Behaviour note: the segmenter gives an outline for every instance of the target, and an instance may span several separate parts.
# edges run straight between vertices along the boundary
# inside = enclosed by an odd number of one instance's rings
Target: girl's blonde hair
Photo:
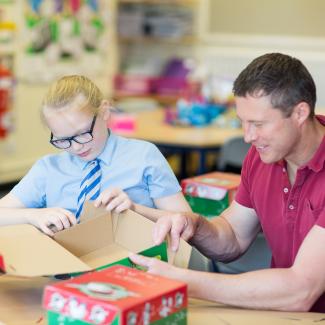
[[[104,98],[102,93],[100,90],[91,80],[84,76],[78,75],[72,75],[68,76],[64,76],[52,84],[48,90],[42,102],[42,115],[44,108],[54,109],[63,107],[68,104],[72,102],[78,95],[82,94],[85,99],[85,104],[83,108],[88,109],[94,113],[94,114],[98,113],[99,108]]]

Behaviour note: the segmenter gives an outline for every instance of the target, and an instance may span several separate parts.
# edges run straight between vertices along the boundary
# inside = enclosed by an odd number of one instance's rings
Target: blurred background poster
[[[102,1],[90,0],[86,1],[74,0],[30,0],[25,2],[23,17],[24,17],[23,30],[23,43],[24,49],[20,69],[20,76],[23,81],[41,83],[50,81],[61,75],[77,73],[85,74],[91,76],[97,76],[105,73],[105,63],[109,46],[107,34],[108,27],[109,13],[107,6],[107,1]]]

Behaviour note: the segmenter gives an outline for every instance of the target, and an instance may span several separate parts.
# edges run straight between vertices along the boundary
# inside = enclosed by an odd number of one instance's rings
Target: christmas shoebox
[[[0,269],[7,274],[18,276],[39,276],[78,273],[106,267],[115,263],[133,266],[128,257],[128,251],[142,253],[148,256],[155,256],[163,260],[167,259],[166,252],[166,245],[152,246],[152,234],[153,222],[130,210],[119,214],[111,213],[102,208],[96,208],[90,203],[86,201],[80,223],[72,227],[56,233],[52,239],[31,225],[20,225],[0,227]],[[187,267],[191,252],[191,246],[182,240],[180,249],[176,254],[168,251],[168,262],[181,267]]]
[[[224,209],[226,209],[234,198],[237,189],[240,183],[240,175],[230,173],[214,172],[182,180],[181,184],[183,192],[193,211],[209,218],[219,215]]]
[[[180,325],[186,324],[187,312],[187,287],[184,283],[120,265],[115,265],[104,270],[91,272],[69,280],[46,286],[43,297],[43,306],[48,312],[48,324],[67,324],[71,325],[88,324],[102,325],[107,324],[143,325],[156,324],[169,324]]]

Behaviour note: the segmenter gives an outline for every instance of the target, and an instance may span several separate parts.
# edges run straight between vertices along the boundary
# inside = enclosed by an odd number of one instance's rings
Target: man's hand
[[[130,209],[134,210],[134,205],[133,203],[125,192],[118,188],[108,188],[102,192],[94,202],[94,206],[97,207],[103,206],[109,211],[115,210],[118,214],[119,213],[125,210]]]
[[[145,268],[146,268],[148,273],[159,275],[180,280],[181,279],[180,275],[178,275],[181,271],[182,270],[165,262],[158,260],[160,259],[154,258],[146,257],[142,255],[131,253],[128,255],[132,262]]]
[[[27,221],[32,225],[40,229],[41,231],[50,236],[53,236],[55,232],[68,228],[76,224],[77,222],[75,215],[69,211],[65,209],[56,207],[58,208],[55,208],[30,209],[30,211],[27,217]]]
[[[154,227],[153,232],[153,239],[155,244],[158,245],[162,243],[165,239],[168,233],[170,233],[171,239],[171,248],[173,251],[177,251],[179,247],[180,238],[184,239],[185,241],[189,241],[194,235],[198,227],[199,219],[199,215],[192,213],[175,213],[160,217]]]

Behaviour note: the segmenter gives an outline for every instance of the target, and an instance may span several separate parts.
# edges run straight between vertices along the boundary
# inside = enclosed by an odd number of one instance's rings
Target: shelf
[[[198,40],[196,37],[192,36],[178,38],[164,37],[150,37],[152,36],[144,37],[127,37],[119,36],[120,41],[123,43],[152,43],[157,43],[157,42],[165,44],[170,44],[174,45],[175,44],[190,45],[194,44],[198,42]]]
[[[14,45],[12,44],[6,44],[0,43],[1,48],[0,49],[0,55],[15,55],[16,51]]]
[[[169,4],[178,5],[190,5],[197,4],[198,2],[198,0],[119,0],[118,3],[121,4],[162,4],[166,4],[171,5]]]
[[[137,94],[133,94],[121,93],[115,92],[112,97],[113,97],[113,99],[118,101],[119,100],[129,98],[148,98],[153,99],[160,103],[167,105],[171,105],[176,103],[179,98],[179,96],[175,95],[170,95],[150,94],[143,94],[141,95]]]
[[[116,19],[117,23],[116,36],[119,58],[116,75],[123,77],[123,73],[138,71],[145,71],[149,75],[155,75],[161,73],[163,79],[165,70],[169,63],[176,59],[185,60],[194,56],[195,48],[199,43],[198,22],[199,4],[201,0],[119,0],[118,2]],[[147,79],[139,76],[139,80],[125,76],[125,80],[121,79],[121,85],[115,85],[114,98],[118,99],[131,98],[150,98],[164,105],[174,105],[181,96],[181,92],[170,95],[169,90],[172,94],[180,86],[159,87],[160,92],[166,90],[166,94],[158,94],[158,87],[154,84],[153,87]],[[127,91],[134,88],[136,94]],[[178,67],[170,67],[170,69],[181,69]],[[168,77],[171,74],[166,72]]]

